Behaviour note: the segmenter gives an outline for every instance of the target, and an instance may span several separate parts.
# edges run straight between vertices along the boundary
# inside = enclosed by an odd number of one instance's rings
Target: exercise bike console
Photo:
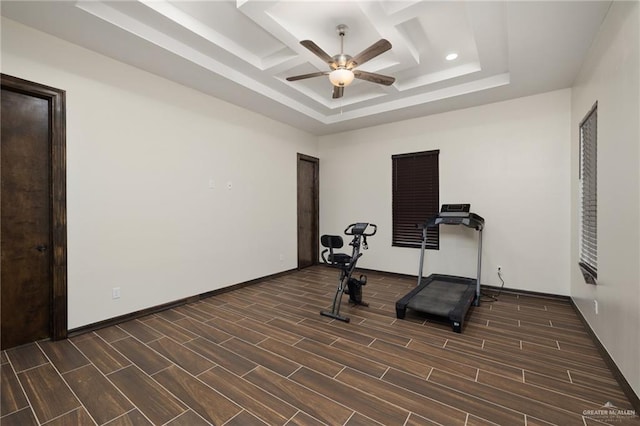
[[[321,243],[326,249],[322,251],[321,256],[325,264],[340,269],[338,288],[334,297],[332,311],[321,311],[321,315],[337,319],[342,321],[349,322],[349,318],[339,314],[341,300],[344,293],[349,294],[349,303],[355,305],[368,306],[368,303],[362,301],[362,286],[366,284],[366,276],[362,275],[357,279],[351,276],[356,266],[358,260],[362,255],[359,248],[368,249],[367,238],[374,235],[377,231],[377,226],[374,224],[360,222],[349,225],[344,232],[346,235],[353,236],[353,240],[348,244],[353,247],[351,255],[343,253],[335,253],[333,249],[340,249],[344,245],[342,237],[338,235],[321,235]],[[368,227],[372,227],[374,231],[367,233],[366,231]]]

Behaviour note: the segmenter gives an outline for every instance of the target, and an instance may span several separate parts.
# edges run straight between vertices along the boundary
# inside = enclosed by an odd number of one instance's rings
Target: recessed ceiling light
[[[456,53],[451,53],[446,56],[446,60],[451,61],[452,61],[458,58],[458,54]]]

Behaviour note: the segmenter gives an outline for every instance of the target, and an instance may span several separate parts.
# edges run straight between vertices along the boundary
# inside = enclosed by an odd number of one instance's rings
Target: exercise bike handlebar
[[[376,234],[377,230],[377,225],[369,223],[353,223],[346,228],[344,232],[347,235],[353,235],[372,236]],[[370,226],[374,228],[372,233],[367,233],[363,232]]]

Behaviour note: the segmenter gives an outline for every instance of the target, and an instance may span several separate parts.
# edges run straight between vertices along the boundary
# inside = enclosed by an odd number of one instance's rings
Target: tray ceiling
[[[227,1],[141,1],[21,2],[2,1],[2,15],[40,30],[145,70],[315,134],[326,134],[570,87],[611,1],[526,2],[440,1],[277,1],[249,0]],[[330,55],[340,53],[340,40],[334,27],[344,23],[350,28],[344,40],[344,52],[353,56],[381,38],[389,40],[394,47],[358,68],[395,77],[395,83],[388,87],[357,79],[346,88],[342,99],[332,99],[332,86],[326,76],[292,82],[284,80],[288,76],[329,70],[327,64],[298,43],[309,38]],[[455,60],[445,59],[450,52],[458,54]]]

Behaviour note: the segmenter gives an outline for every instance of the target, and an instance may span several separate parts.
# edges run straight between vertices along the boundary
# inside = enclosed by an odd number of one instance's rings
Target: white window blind
[[[580,225],[579,266],[587,283],[596,284],[597,272],[597,102],[580,124],[580,177],[580,214],[579,221]]]

